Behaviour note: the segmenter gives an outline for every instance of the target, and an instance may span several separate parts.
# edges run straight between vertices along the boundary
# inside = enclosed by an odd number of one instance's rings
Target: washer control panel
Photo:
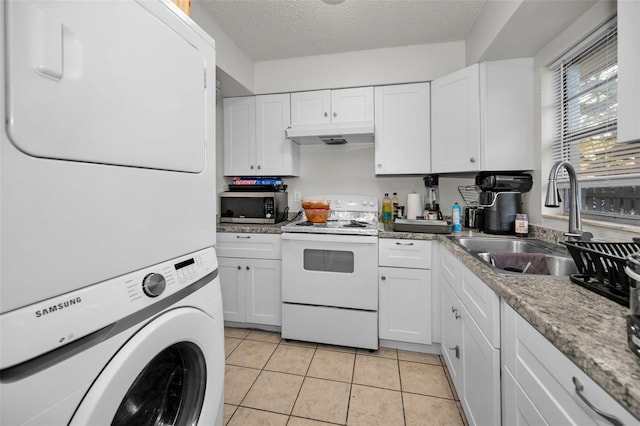
[[[218,265],[215,250],[211,247],[98,283],[0,315],[0,334],[4,340],[0,348],[0,369],[10,367],[65,345],[120,320],[162,300],[198,281],[217,269]]]

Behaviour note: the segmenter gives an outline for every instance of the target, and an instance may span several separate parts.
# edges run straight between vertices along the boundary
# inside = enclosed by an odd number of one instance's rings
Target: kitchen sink
[[[547,262],[547,267],[549,271],[549,275],[556,276],[569,276],[578,272],[577,268],[573,260],[564,247],[536,239],[519,239],[504,237],[464,237],[448,236],[450,240],[484,263],[497,273],[504,274],[521,274],[521,271],[514,271],[498,268],[492,264],[491,259],[492,253],[537,253],[544,254]]]

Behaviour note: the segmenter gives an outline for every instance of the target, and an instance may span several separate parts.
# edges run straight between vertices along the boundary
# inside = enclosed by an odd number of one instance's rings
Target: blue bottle
[[[456,201],[452,208],[452,216],[453,232],[457,232],[461,231],[461,208]]]

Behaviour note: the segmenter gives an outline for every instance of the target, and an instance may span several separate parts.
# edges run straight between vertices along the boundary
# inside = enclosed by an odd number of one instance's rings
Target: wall
[[[203,10],[199,2],[193,1],[191,7],[191,18],[210,35],[214,38],[216,45],[216,61],[217,67],[221,69],[231,76],[240,84],[252,92],[254,88],[254,63],[227,35],[211,17],[208,13]]]
[[[454,42],[368,50],[336,54],[257,62],[255,66],[255,94],[262,94],[298,91],[318,89],[391,84],[405,82],[428,81],[464,67],[464,58],[465,46],[463,41]]]
[[[531,223],[559,230],[565,231],[569,228],[567,221],[549,217],[561,213],[561,208],[545,208],[544,203],[549,173],[552,165],[550,151],[552,131],[550,120],[548,80],[549,76],[547,66],[616,14],[616,2],[609,0],[601,0],[592,7],[577,20],[551,42],[538,52],[534,58],[536,72],[535,81],[536,92],[543,95],[536,99],[537,103],[536,108],[540,113],[536,115],[535,131],[536,149],[536,162],[537,166],[534,172],[534,184],[528,202],[528,208]],[[592,233],[598,238],[630,240],[630,232],[640,233],[640,228],[627,227],[625,231],[609,225],[598,226],[593,224],[584,224],[583,228]]]

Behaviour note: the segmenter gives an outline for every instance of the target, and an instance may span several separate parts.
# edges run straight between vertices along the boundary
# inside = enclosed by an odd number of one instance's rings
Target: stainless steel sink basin
[[[463,237],[449,236],[448,238],[485,264],[497,273],[504,274],[521,274],[521,272],[511,271],[506,270],[495,267],[491,262],[491,253],[540,253],[545,255],[550,275],[557,276],[568,276],[578,272],[577,268],[573,260],[564,247],[555,245],[541,240],[533,239],[519,239],[504,237]]]

